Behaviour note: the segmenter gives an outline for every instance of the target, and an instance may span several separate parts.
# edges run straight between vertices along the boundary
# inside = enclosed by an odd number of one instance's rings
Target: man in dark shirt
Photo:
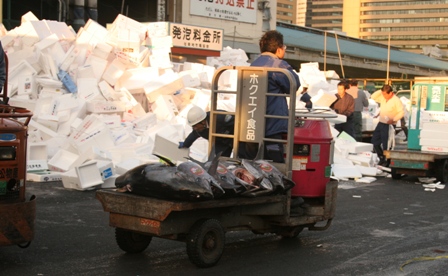
[[[209,140],[209,134],[210,112],[203,111],[200,107],[194,106],[189,111],[187,115],[188,124],[192,126],[193,130],[187,137],[184,142],[179,142],[179,148],[188,148],[200,137]],[[226,115],[218,114],[216,122],[216,133],[227,134],[234,134],[234,117],[230,115]],[[215,140],[215,154],[222,152],[221,155],[222,156],[230,157],[233,149],[233,139],[227,138],[217,137]]]
[[[289,94],[291,85],[295,86],[294,93],[300,85],[298,76],[287,62],[283,60],[287,46],[283,44],[283,35],[277,31],[269,31],[264,34],[259,43],[261,54],[250,66],[281,68],[289,70],[294,78],[294,83],[290,83],[288,78],[285,74],[277,72],[270,72],[268,75],[268,92],[278,94]],[[273,139],[282,139],[283,134],[287,133],[288,129],[288,121],[283,119],[271,118],[267,118],[265,128],[265,137]],[[285,97],[281,97],[267,96],[266,114],[271,115],[288,116],[289,110],[287,102]],[[283,144],[272,142],[266,142],[265,147],[265,159],[273,160],[275,162],[284,163],[283,152]],[[245,152],[239,154],[242,158],[252,159],[256,156],[257,149],[254,150],[251,143],[245,143]]]
[[[336,124],[334,128],[340,132],[344,131],[353,137],[354,137],[353,117],[354,107],[354,98],[345,91],[350,87],[348,83],[344,81],[340,81],[337,86],[338,92],[336,95],[337,99],[330,107],[338,114],[345,115],[347,118],[345,123]]]

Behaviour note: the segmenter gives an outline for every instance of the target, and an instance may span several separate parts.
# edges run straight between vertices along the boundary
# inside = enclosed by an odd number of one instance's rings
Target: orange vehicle
[[[17,245],[24,248],[28,246],[33,239],[34,235],[34,225],[36,213],[36,197],[33,195],[27,202],[25,193],[26,183],[26,157],[28,124],[33,114],[28,110],[24,108],[10,106],[2,103],[0,106],[0,246]],[[7,90],[7,82],[5,82],[3,93],[1,95],[3,103],[8,103]],[[6,67],[7,69],[7,58],[5,54]]]

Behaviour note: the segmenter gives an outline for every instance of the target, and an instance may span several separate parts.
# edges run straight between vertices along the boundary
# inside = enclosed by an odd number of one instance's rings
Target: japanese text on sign
[[[254,115],[257,108],[257,96],[256,94],[258,90],[258,75],[256,74],[251,74],[249,84],[250,82],[249,93],[249,102],[248,107],[249,105],[248,114],[249,114],[247,122],[247,126],[246,139],[249,140],[255,140],[256,123],[257,123],[255,119],[254,120]]]
[[[206,28],[202,27],[185,25],[182,24],[170,23],[170,32],[173,42],[173,46],[191,48],[196,48],[208,50],[221,51],[223,44],[223,29],[218,29]]]
[[[256,23],[257,8],[257,0],[190,0],[190,14],[193,15],[211,17],[219,19],[230,20],[234,21],[252,23]]]

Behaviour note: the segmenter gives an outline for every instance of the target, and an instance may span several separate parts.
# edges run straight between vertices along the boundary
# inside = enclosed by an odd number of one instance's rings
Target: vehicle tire
[[[391,168],[391,175],[392,179],[393,179],[397,180],[402,178],[402,174],[396,173],[396,169],[395,168]]]
[[[442,160],[438,160],[436,163],[436,176],[437,180],[443,183],[448,183],[448,159],[444,159]]]
[[[144,251],[149,245],[152,239],[152,236],[142,234],[120,228],[116,228],[115,233],[116,241],[119,247],[124,251],[128,253],[139,253]]]
[[[301,226],[297,226],[295,227],[288,227],[283,230],[282,231],[277,233],[279,235],[283,238],[286,239],[292,239],[296,238],[303,230],[305,228]]]
[[[190,261],[198,267],[205,268],[214,266],[220,259],[224,250],[225,240],[225,232],[219,221],[215,219],[204,219],[196,222],[191,228],[187,236],[187,240],[186,244],[187,248],[187,253]]]

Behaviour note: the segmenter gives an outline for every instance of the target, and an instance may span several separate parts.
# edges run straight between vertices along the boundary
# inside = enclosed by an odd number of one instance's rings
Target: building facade
[[[420,1],[398,0],[389,1],[387,0],[344,0],[344,7],[343,30],[347,35],[359,38],[387,44],[390,36],[390,44],[405,50],[418,53],[421,53],[425,47],[437,45],[442,49],[447,48],[448,38],[448,0]]]
[[[343,13],[343,6],[344,0],[307,0],[306,7],[306,22],[305,26],[315,28],[326,31],[333,31],[340,32],[342,31]]]

